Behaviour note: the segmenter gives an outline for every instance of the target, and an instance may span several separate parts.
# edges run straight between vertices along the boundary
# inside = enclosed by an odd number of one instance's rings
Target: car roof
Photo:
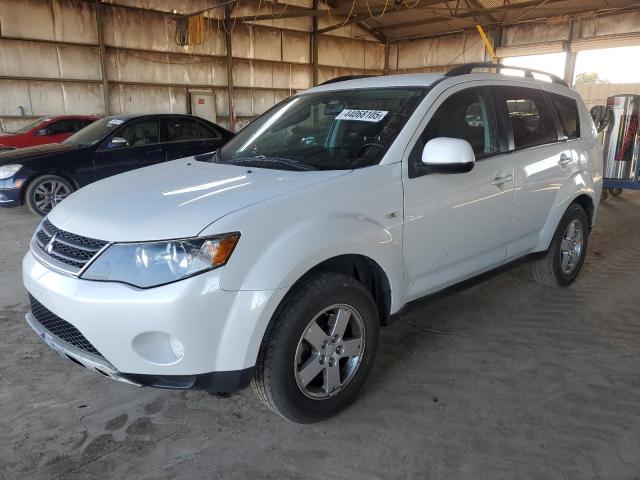
[[[60,120],[69,119],[95,119],[98,117],[95,115],[52,115],[50,116],[46,116],[40,117],[48,121]]]
[[[106,116],[101,118],[110,120],[111,119],[117,119],[121,120],[126,121],[139,118],[152,117],[156,118],[169,117],[179,117],[190,118],[204,121],[208,123],[213,123],[205,119],[197,116],[187,114],[173,113],[163,114],[165,113],[148,113],[144,114],[121,114]]]
[[[306,90],[301,94],[329,91],[356,89],[405,87],[419,87],[428,88],[444,80],[452,80],[452,84],[474,80],[486,80],[490,81],[511,82],[515,85],[529,84],[543,89],[559,91],[563,93],[575,92],[569,87],[541,79],[496,73],[471,73],[448,76],[444,73],[414,73],[412,74],[405,74],[381,76],[375,76],[333,81]]]

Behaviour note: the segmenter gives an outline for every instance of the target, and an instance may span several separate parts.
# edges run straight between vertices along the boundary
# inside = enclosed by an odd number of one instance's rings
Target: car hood
[[[16,163],[24,164],[28,162],[36,161],[58,155],[65,155],[72,151],[76,151],[88,147],[67,143],[63,143],[59,144],[48,144],[23,148],[18,148],[14,150],[4,151],[0,153],[0,165]]]
[[[71,195],[49,214],[50,221],[59,228],[84,236],[107,241],[137,241],[156,240],[196,236],[206,227],[218,219],[233,212],[278,196],[349,173],[349,171],[287,171],[200,162],[191,157],[140,169],[103,180],[90,185]]]

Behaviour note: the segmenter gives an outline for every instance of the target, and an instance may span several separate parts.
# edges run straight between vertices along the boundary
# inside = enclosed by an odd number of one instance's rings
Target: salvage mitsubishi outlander
[[[354,401],[374,363],[380,327],[391,323],[407,304],[525,256],[530,262],[534,279],[547,286],[566,287],[576,279],[583,263],[602,188],[602,157],[592,120],[580,97],[556,77],[527,70],[522,77],[500,75],[501,65],[470,64],[443,74],[418,74],[362,78],[331,82],[294,95],[262,115],[216,152],[158,164],[96,182],[70,195],[42,219],[23,262],[23,280],[32,304],[25,320],[60,355],[107,377],[136,385],[229,393],[252,385],[259,398],[276,413],[295,422],[308,423],[328,418]],[[498,69],[498,73],[473,72],[477,67]]]

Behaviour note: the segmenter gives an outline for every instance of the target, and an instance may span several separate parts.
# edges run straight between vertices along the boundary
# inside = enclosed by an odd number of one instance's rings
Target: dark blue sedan
[[[0,207],[10,207],[26,204],[33,213],[45,216],[54,206],[76,190],[94,181],[131,170],[166,161],[213,151],[226,143],[234,134],[221,127],[195,116],[168,114],[160,115],[112,116],[103,118],[84,128],[60,144],[52,144],[0,152]]]

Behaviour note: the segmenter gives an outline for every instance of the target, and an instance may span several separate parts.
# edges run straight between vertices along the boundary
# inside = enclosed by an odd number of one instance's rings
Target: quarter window
[[[216,139],[221,137],[220,133],[217,132],[214,128],[209,126],[209,125],[203,123],[199,123],[200,137],[206,139],[214,138]]]
[[[554,123],[542,92],[534,89],[526,88],[512,87],[496,89],[502,97],[503,104],[506,108],[508,121],[511,127],[515,149],[521,149],[551,143],[558,141],[558,135]]]
[[[422,152],[426,143],[435,138],[441,137],[458,138],[468,141],[471,145],[475,154],[478,159],[497,152],[498,146],[494,111],[484,89],[478,88],[471,88],[453,94],[442,103],[430,120],[413,149],[410,156],[410,165],[414,165],[421,161]]]
[[[580,138],[579,119],[578,108],[576,100],[559,94],[550,94],[551,99],[556,109],[565,137],[569,139]]]

